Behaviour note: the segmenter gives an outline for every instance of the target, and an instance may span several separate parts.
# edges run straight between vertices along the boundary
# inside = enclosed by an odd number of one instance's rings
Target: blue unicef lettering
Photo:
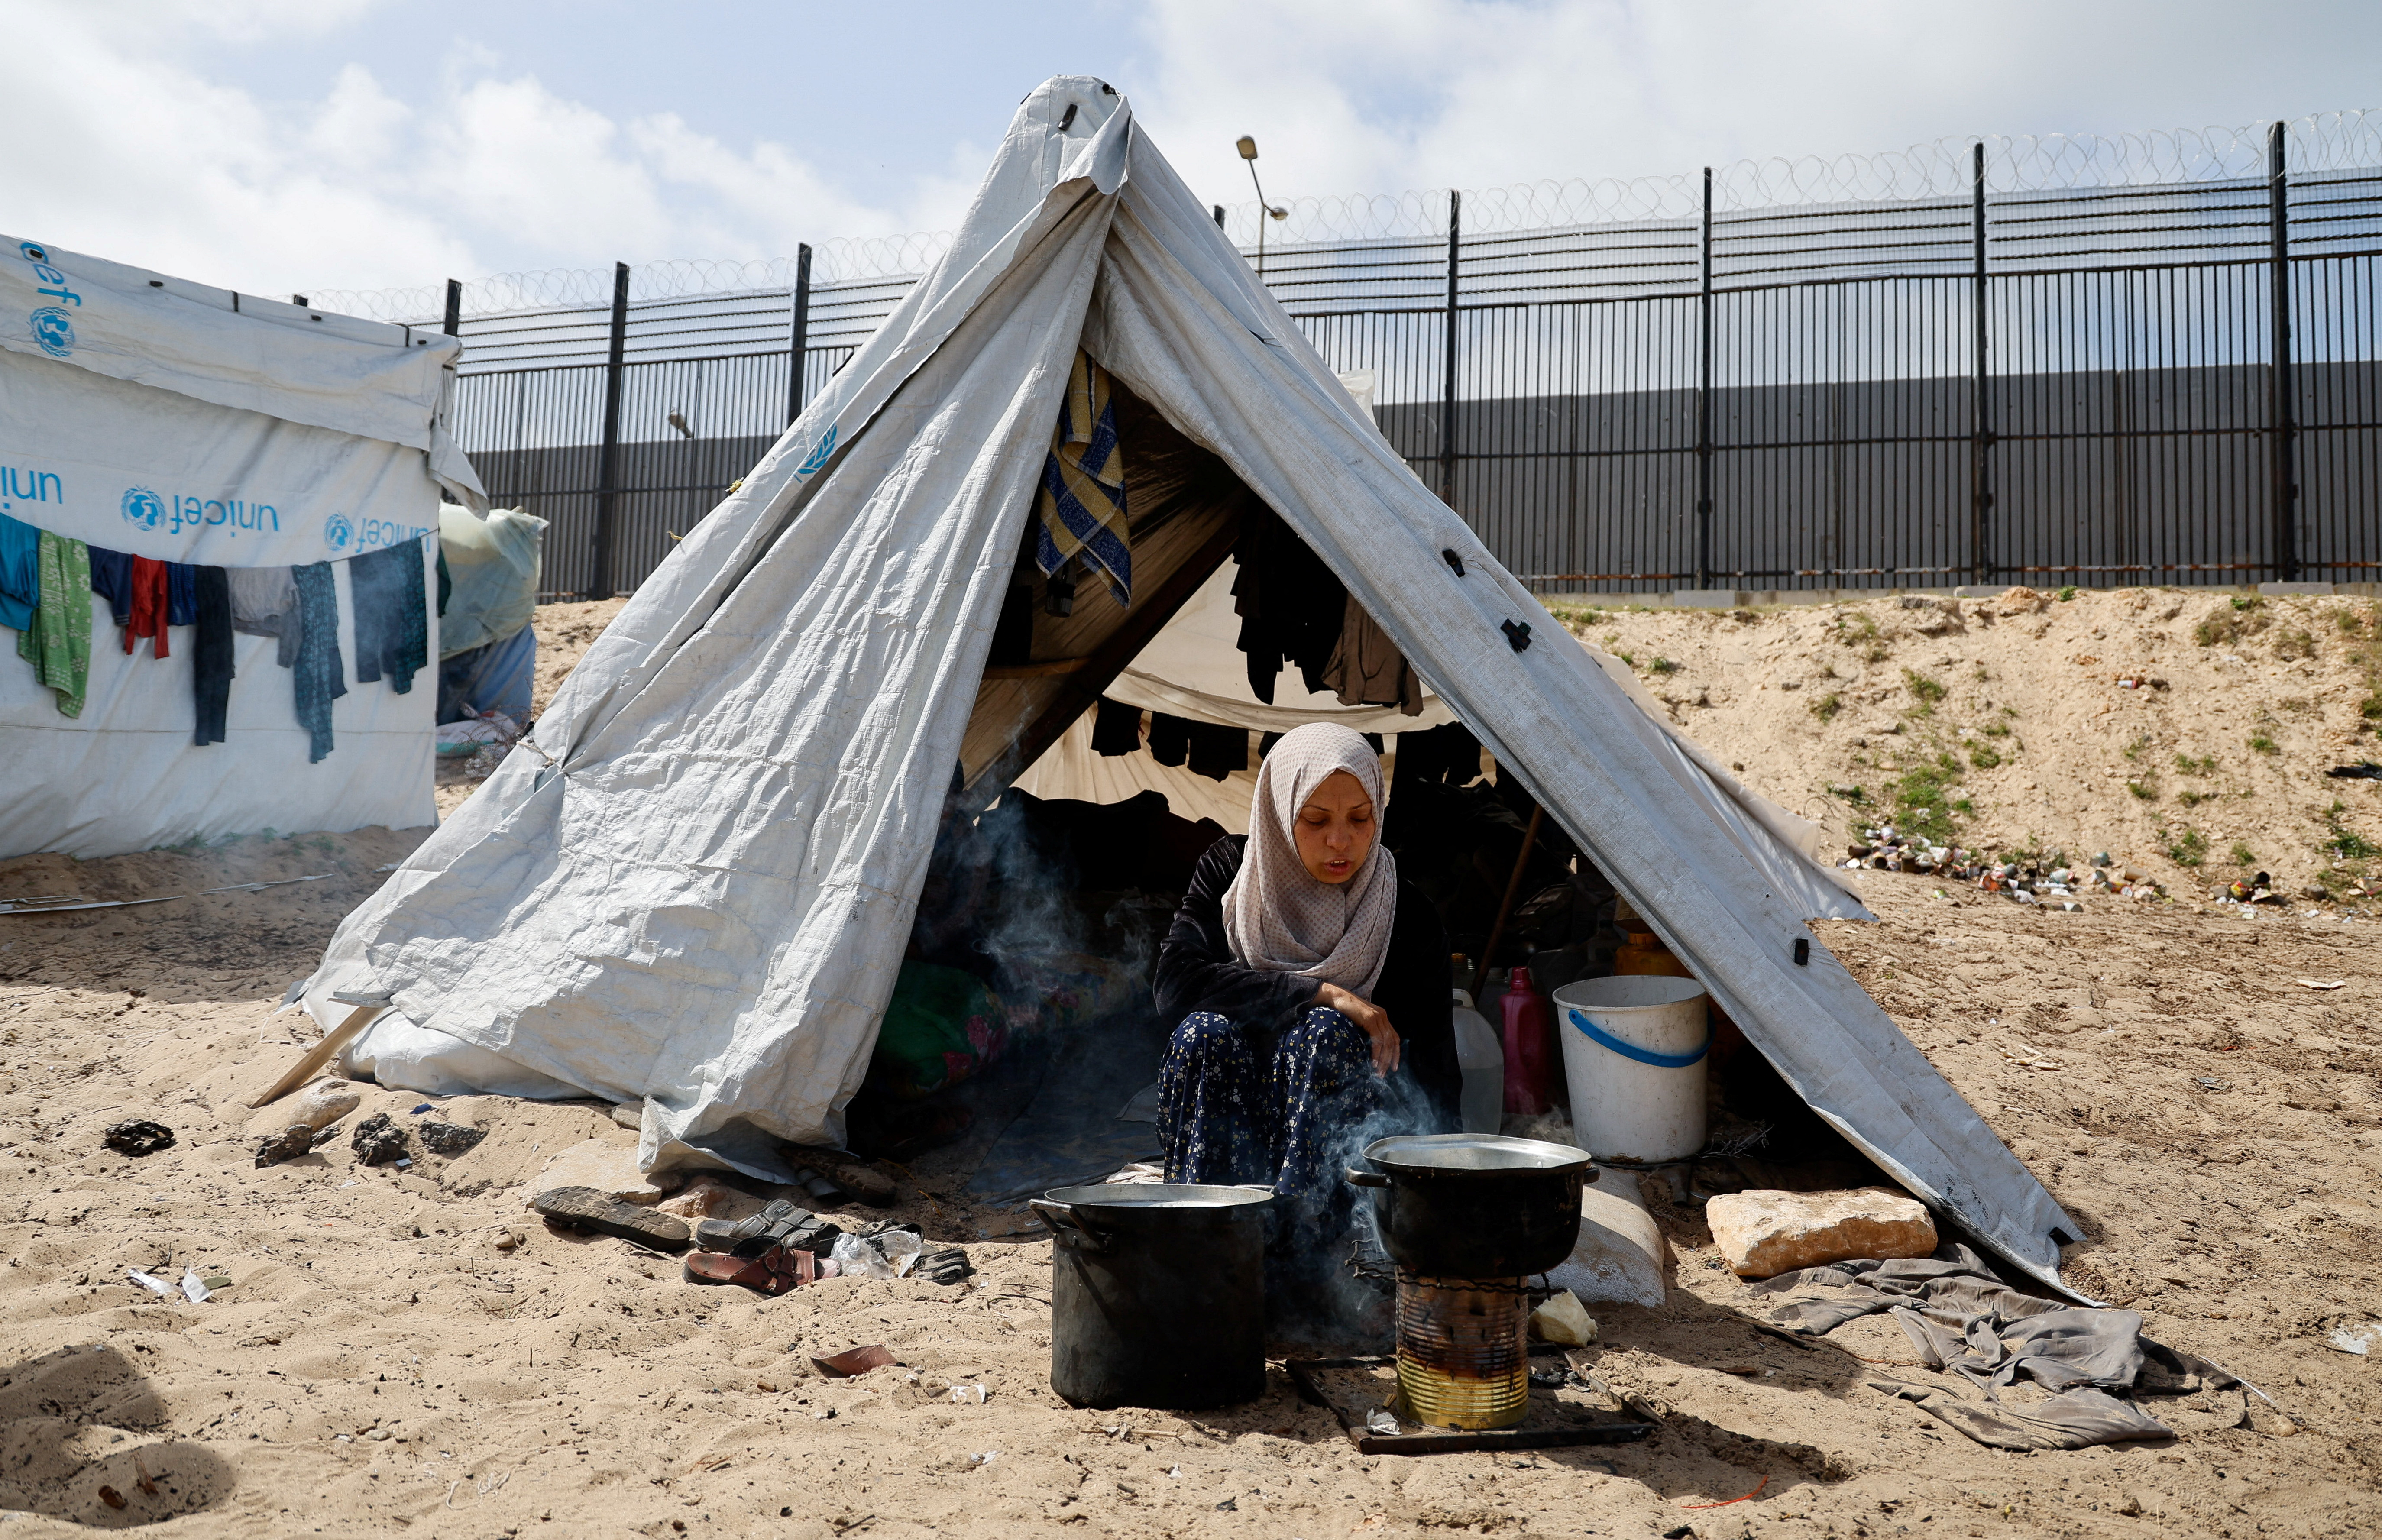
[[[163,500],[157,493],[146,487],[135,486],[126,490],[121,502],[122,513],[128,523],[146,532],[156,532],[166,518],[166,509]]]
[[[58,307],[49,306],[33,311],[30,317],[31,329],[34,339],[43,351],[54,357],[64,359],[71,356],[75,348],[75,336],[69,314]]]
[[[344,514],[335,512],[326,517],[324,525],[324,541],[326,548],[335,553],[345,553],[355,539],[354,526]]]

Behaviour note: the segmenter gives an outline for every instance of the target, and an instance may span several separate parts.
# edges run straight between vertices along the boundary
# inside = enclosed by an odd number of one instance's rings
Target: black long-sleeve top
[[[1173,1022],[1201,1009],[1223,1016],[1247,1033],[1261,1063],[1269,1062],[1279,1035],[1315,997],[1320,985],[1310,977],[1249,969],[1239,962],[1231,949],[1222,915],[1222,898],[1245,860],[1246,836],[1217,840],[1197,862],[1188,889],[1160,947],[1155,972],[1155,994],[1161,1017]],[[1404,1040],[1400,1067],[1430,1099],[1442,1128],[1455,1129],[1462,1079],[1454,1046],[1449,956],[1438,914],[1418,889],[1400,881],[1388,956],[1370,996]]]

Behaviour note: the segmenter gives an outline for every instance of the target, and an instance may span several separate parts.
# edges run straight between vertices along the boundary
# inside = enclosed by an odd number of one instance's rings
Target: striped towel
[[[1047,578],[1078,555],[1105,572],[1119,604],[1130,605],[1131,556],[1123,455],[1118,443],[1109,375],[1078,349],[1043,472],[1037,506],[1036,558],[1038,568]]]

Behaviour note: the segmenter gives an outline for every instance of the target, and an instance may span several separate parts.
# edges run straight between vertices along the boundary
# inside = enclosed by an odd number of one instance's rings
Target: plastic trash
[[[134,1283],[161,1298],[173,1298],[176,1292],[175,1289],[165,1281],[150,1275],[137,1270],[128,1270],[128,1277]]]
[[[838,1265],[841,1277],[860,1276],[889,1279],[898,1276],[896,1267],[876,1245],[856,1236],[846,1234],[837,1238],[829,1258]]]
[[[1378,1406],[1367,1411],[1365,1424],[1368,1432],[1381,1436],[1396,1436],[1402,1431],[1396,1416],[1387,1408]]]
[[[1567,1289],[1559,1290],[1531,1314],[1529,1323],[1532,1333],[1542,1340],[1565,1346],[1586,1347],[1598,1339],[1597,1324],[1573,1291]]]
[[[192,1302],[205,1302],[211,1296],[211,1290],[204,1281],[192,1269],[187,1267],[180,1280],[181,1292]]]

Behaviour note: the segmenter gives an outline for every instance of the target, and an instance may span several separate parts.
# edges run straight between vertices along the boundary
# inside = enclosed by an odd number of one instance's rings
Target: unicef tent
[[[432,824],[436,617],[406,608],[416,588],[402,561],[415,557],[428,593],[441,491],[485,509],[478,481],[438,422],[458,342],[447,336],[355,320],[156,275],[28,240],[0,243],[0,857],[51,849],[87,858],[264,829],[333,831]],[[221,631],[219,613],[195,623],[218,570],[225,587],[296,569],[315,593],[313,646],[298,657],[298,637]],[[128,653],[116,615],[137,587],[144,602],[159,577],[170,577],[170,612]],[[416,613],[430,667],[397,690],[413,643],[381,632],[407,613]],[[300,689],[312,691],[314,727],[301,723]]]
[[[1261,519],[1276,518],[1339,579],[1435,692],[1580,844],[1810,1105],[1898,1180],[2035,1276],[2052,1280],[2072,1222],[1825,949],[1811,940],[1807,915],[1863,912],[1790,843],[1716,787],[1408,470],[1102,82],[1060,77],[1025,101],[950,251],[746,479],[634,594],[506,764],[340,927],[304,997],[326,1032],[351,1013],[338,993],[387,992],[395,1001],[350,1054],[394,1084],[644,1101],[642,1158],[648,1167],[718,1163],[783,1180],[781,1141],[833,1141],[867,1066],[954,775],[982,807],[1072,727]],[[1064,616],[1037,603],[1029,648],[1001,633],[1079,348],[1115,382],[1131,511],[1129,603],[1092,580]]]

